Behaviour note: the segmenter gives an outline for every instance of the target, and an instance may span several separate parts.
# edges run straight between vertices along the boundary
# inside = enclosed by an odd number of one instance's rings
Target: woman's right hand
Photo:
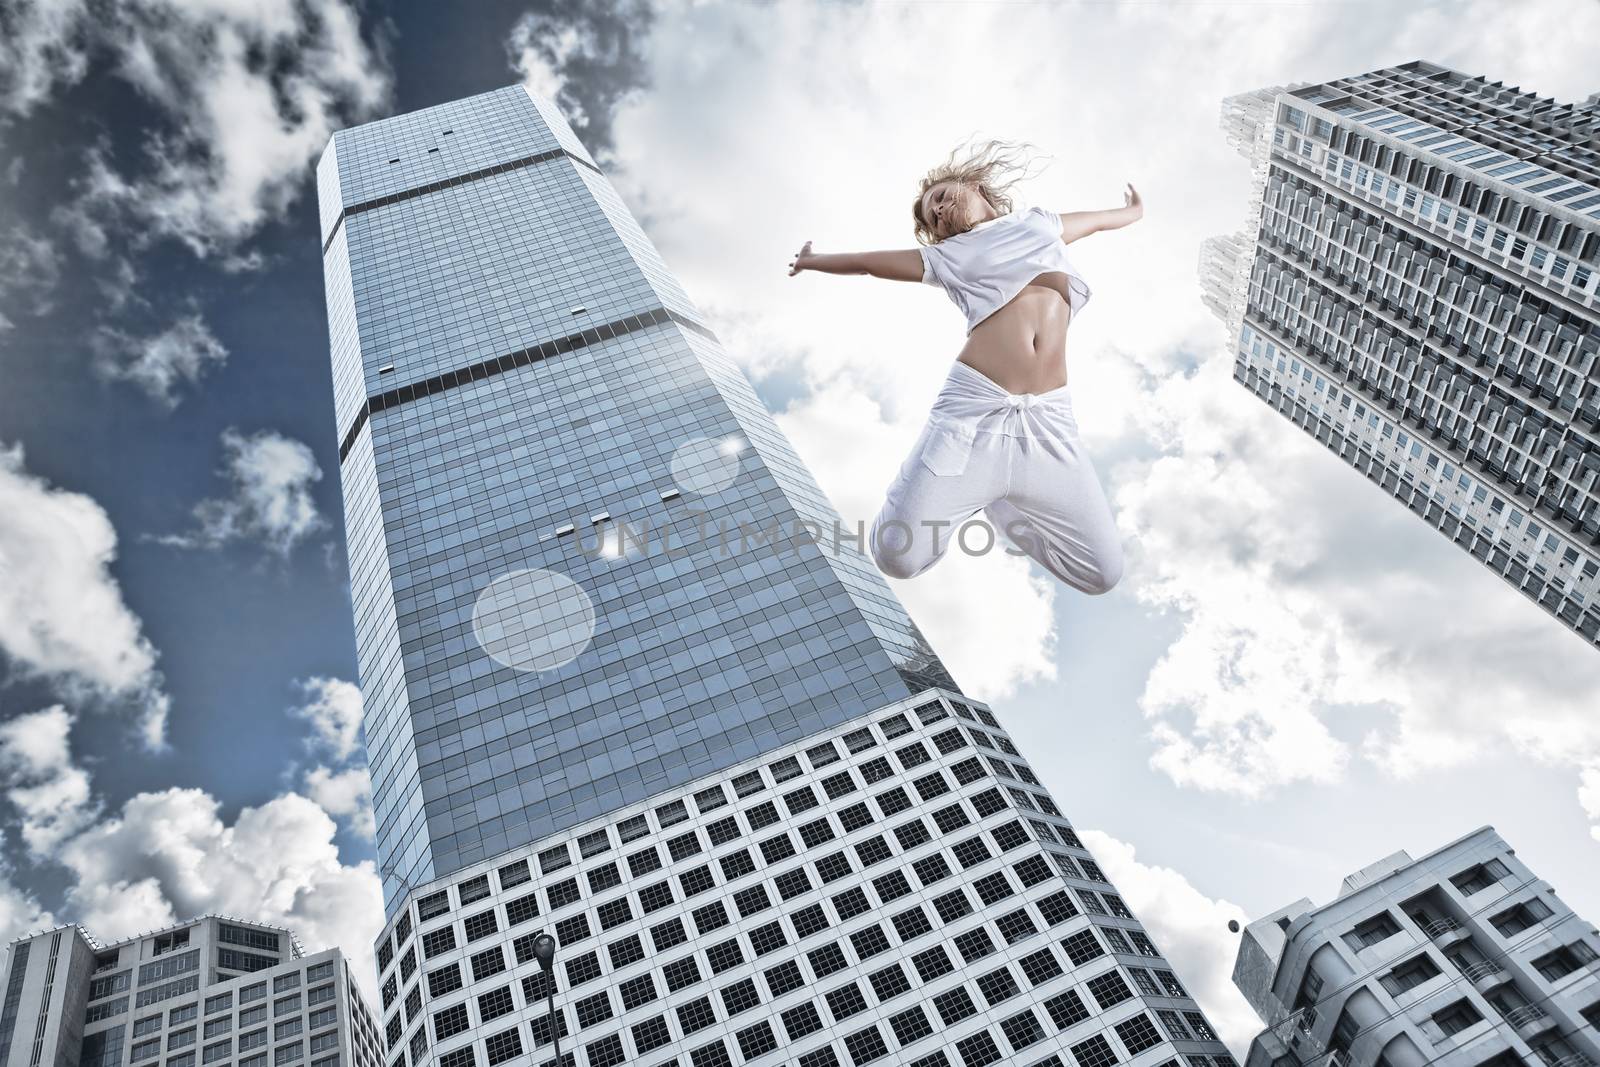
[[[790,264],[789,276],[793,276],[806,269],[806,260],[811,254],[812,241],[807,240]]]

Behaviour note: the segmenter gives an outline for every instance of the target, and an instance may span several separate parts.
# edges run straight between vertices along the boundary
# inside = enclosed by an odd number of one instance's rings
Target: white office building
[[[379,1032],[338,948],[306,956],[289,930],[217,916],[207,917],[109,945],[102,945],[80,926],[70,925],[20,938],[10,945],[0,989],[0,1067],[292,1067],[381,1067]]]
[[[1417,860],[1400,851],[1346,878],[1335,901],[1319,907],[1306,898],[1252,923],[1245,929],[1234,972],[1235,982],[1267,1027],[1251,1046],[1246,1067],[1458,1067],[1592,1067],[1600,1062],[1600,941],[1595,927],[1572,912],[1491,827],[1484,827]]]
[[[1199,267],[1203,301],[1225,323],[1238,381],[1592,644],[1600,640],[1600,186],[1600,93],[1575,106],[1420,61],[1318,84],[1263,89],[1226,99],[1220,125],[1253,169],[1244,230],[1203,243]]]
[[[552,1029],[566,1066],[859,1067],[982,1067],[998,1063],[1043,1067],[1237,1067],[1195,1001],[987,707],[951,693],[931,691],[655,797],[427,884],[407,894],[377,945],[388,1067],[492,1067],[508,1063],[554,1063]],[[533,949],[541,932],[557,939],[554,996]]]

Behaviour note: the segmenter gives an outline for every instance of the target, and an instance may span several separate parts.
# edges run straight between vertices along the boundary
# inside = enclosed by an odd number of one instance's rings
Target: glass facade
[[[317,168],[347,540],[380,863],[390,912],[410,888],[848,720],[928,687],[955,685],[831,507],[609,183],[556,110],[519,85],[335,133]],[[474,611],[487,588],[524,570],[573,582],[593,608],[593,629],[570,662],[533,671],[489,654],[474,635]],[[600,554],[595,545],[632,534],[632,548]],[[712,471],[737,449],[728,479]]]
[[[1600,643],[1600,154],[1592,144],[1600,116],[1600,99],[1567,106],[1421,61],[1320,84],[1247,93],[1224,102],[1222,126],[1255,167],[1247,230],[1207,242],[1200,261],[1204,300],[1228,324],[1238,380],[1591,643]]]

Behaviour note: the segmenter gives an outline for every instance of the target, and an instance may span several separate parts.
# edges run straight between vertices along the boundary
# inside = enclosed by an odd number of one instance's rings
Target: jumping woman
[[[1019,549],[1067,584],[1090,595],[1104,593],[1118,583],[1124,555],[1109,506],[1079,435],[1068,393],[1065,347],[1068,325],[1092,295],[1090,288],[1067,255],[1066,245],[1092,233],[1126,226],[1142,217],[1142,201],[1130,184],[1121,209],[1057,213],[1042,207],[1014,207],[1007,191],[1014,165],[995,140],[958,162],[955,155],[923,177],[912,210],[917,249],[829,254],[814,253],[808,240],[789,267],[791,277],[804,269],[941,286],[967,319],[967,339],[933,405],[926,425],[891,486],[868,540],[879,570],[896,579],[918,576],[939,561],[962,525],[979,510]]]

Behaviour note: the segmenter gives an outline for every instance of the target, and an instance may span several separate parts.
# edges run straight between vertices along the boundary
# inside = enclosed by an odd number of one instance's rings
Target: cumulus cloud
[[[350,956],[365,983],[372,971],[370,945],[383,923],[381,891],[371,860],[348,866],[340,861],[334,839],[335,821],[312,800],[292,792],[240,811],[231,825],[223,820],[219,801],[202,790],[174,788],[130,797],[119,812],[68,841],[60,850],[61,861],[74,878],[65,900],[73,915],[103,940],[121,938],[212,911],[289,927],[311,948],[338,945]]]
[[[1358,758],[1399,779],[1466,764],[1508,747],[1570,772],[1600,761],[1600,732],[1592,724],[1593,693],[1600,690],[1600,664],[1580,640],[1321,446],[1232,382],[1230,355],[1213,345],[1195,368],[1143,389],[1147,404],[1134,419],[1156,451],[1118,465],[1115,504],[1132,540],[1131,590],[1146,605],[1184,620],[1178,635],[1151,670],[1141,700],[1155,746],[1151,763],[1181,785],[1254,797],[1295,782],[1335,783]]]
[[[157,333],[136,337],[115,328],[105,327],[93,337],[96,354],[95,369],[103,378],[131,382],[168,410],[175,408],[180,400],[179,389],[196,385],[206,372],[227,362],[228,351],[214,335],[200,313],[192,312],[179,318]]]
[[[246,435],[230,427],[220,436],[225,456],[221,473],[232,485],[228,496],[204,499],[193,508],[196,526],[190,533],[160,536],[155,540],[180,548],[217,548],[236,541],[256,542],[286,558],[296,545],[328,525],[318,512],[310,491],[323,474],[308,445],[269,429]]]
[[[15,115],[26,115],[49,97],[58,85],[67,86],[82,78],[88,69],[88,54],[85,36],[87,4],[79,0],[61,2],[10,4],[0,10],[0,73],[0,110]]]
[[[8,942],[29,932],[55,927],[57,923],[53,915],[41,905],[34,895],[16,884],[10,863],[0,858],[0,942]],[[0,832],[0,857],[7,856],[5,835]]]
[[[1240,936],[1227,931],[1227,922],[1235,919],[1242,926],[1250,921],[1242,909],[1226,901],[1209,898],[1174,869],[1140,863],[1132,846],[1097,830],[1080,831],[1080,835],[1118,891],[1144,925],[1191,994],[1199,1002],[1218,1033],[1242,1063],[1250,1042],[1261,1029],[1261,1022],[1232,983],[1231,974]]]
[[[305,774],[304,787],[310,798],[330,814],[344,820],[351,830],[368,840],[375,839],[375,826],[373,818],[370,773],[364,764],[336,771],[326,766],[316,766]]]
[[[644,56],[656,12],[649,0],[556,0],[519,17],[505,44],[510,65],[533,90],[556,102],[592,154],[598,158],[612,145],[612,116],[620,100],[641,87],[646,77]]]
[[[48,313],[53,308],[53,294],[60,277],[60,254],[52,241],[38,234],[29,226],[20,223],[0,234],[0,308],[9,308],[13,316],[18,314],[39,315]],[[11,317],[0,311],[0,334],[16,325]],[[8,174],[13,174],[15,168],[8,168]]]
[[[299,683],[307,701],[290,709],[291,716],[308,722],[312,730],[305,743],[308,750],[329,761],[306,769],[302,779],[305,792],[329,813],[343,819],[354,832],[371,840],[375,835],[371,805],[371,787],[361,732],[363,705],[359,687],[344,680],[326,677],[313,677]]]
[[[59,706],[11,719],[0,727],[0,779],[34,861],[58,866],[67,876],[62,909],[104,940],[115,940],[207,913],[226,913],[290,928],[312,949],[338,944],[354,962],[358,976],[369,989],[375,975],[369,947],[383,921],[380,884],[372,862],[342,864],[335,841],[336,822],[316,800],[292,791],[239,811],[231,823],[223,819],[221,802],[201,789],[178,788],[135,794],[107,817],[92,794],[88,773],[73,762],[68,739],[73,717]],[[9,881],[9,869],[0,868],[0,931],[19,931],[51,924],[51,916]],[[358,791],[350,783],[324,782],[323,799],[347,807],[357,803]]]
[[[1591,827],[1591,835],[1596,841],[1600,841],[1600,761],[1585,767],[1580,777],[1578,796],[1579,802],[1586,815],[1595,825]]]
[[[87,772],[72,763],[68,736],[74,720],[64,707],[58,705],[35,712],[21,715],[0,724],[0,775],[7,787],[6,795],[19,814],[23,841],[34,856],[48,857],[60,843],[77,832],[97,815]]]
[[[248,268],[260,262],[237,246],[266,222],[280,217],[305,187],[306,168],[335,129],[378,112],[391,99],[392,79],[383,44],[363,39],[357,9],[339,0],[276,0],[250,5],[193,5],[164,0],[124,0],[91,6],[86,0],[60,0],[10,11],[0,43],[0,109],[21,117],[89,73],[92,58],[108,56],[110,71],[157,108],[165,127],[143,131],[141,168],[134,174],[118,170],[102,144],[90,150],[71,211],[141,247],[157,237],[177,238],[199,256],[217,255],[234,268]]]
[[[345,680],[320,676],[303,680],[299,687],[308,700],[292,708],[290,714],[311,724],[312,734],[307,743],[309,747],[325,750],[335,761],[344,762],[364,753],[361,743],[363,704],[359,687]]]
[[[146,748],[159,751],[165,744],[165,726],[169,705],[156,664],[157,653],[142,631],[142,624],[125,603],[111,567],[116,555],[117,534],[104,510],[89,496],[54,487],[25,470],[21,445],[0,448],[0,650],[21,675],[52,679],[75,697],[137,709],[139,735]]]

